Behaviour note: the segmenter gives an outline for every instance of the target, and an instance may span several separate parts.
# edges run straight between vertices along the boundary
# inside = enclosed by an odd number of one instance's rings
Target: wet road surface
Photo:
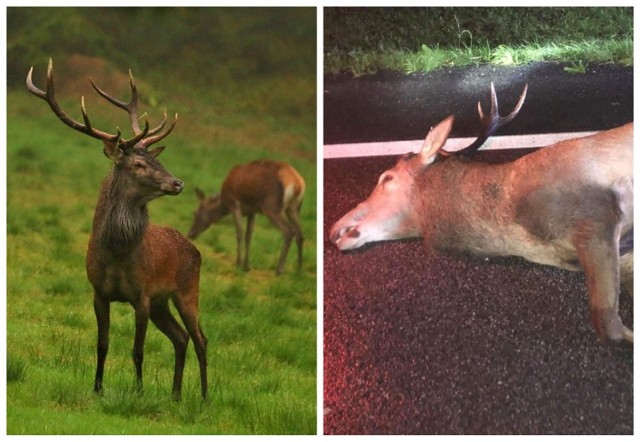
[[[324,430],[326,434],[631,434],[633,430],[633,351],[629,346],[611,347],[598,342],[590,322],[584,274],[533,264],[517,258],[490,259],[441,255],[424,247],[420,240],[379,243],[350,253],[341,252],[326,239],[331,224],[369,195],[381,172],[395,164],[395,157],[324,160]],[[633,325],[632,302],[626,293],[620,295],[622,322]],[[480,152],[480,160],[506,161],[524,152]],[[628,103],[615,121],[605,123],[616,126],[632,119],[632,106]],[[356,137],[335,133],[332,139],[343,142]],[[325,102],[325,114],[337,111]],[[424,129],[419,137],[410,134],[400,139],[423,138]],[[563,116],[576,111],[565,109]],[[588,106],[584,101],[576,109]]]

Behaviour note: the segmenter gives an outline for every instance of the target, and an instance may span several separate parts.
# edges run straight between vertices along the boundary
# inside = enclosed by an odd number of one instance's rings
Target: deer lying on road
[[[304,238],[300,224],[299,215],[305,189],[305,181],[292,166],[286,163],[263,160],[240,165],[233,167],[223,182],[220,193],[207,197],[201,189],[195,189],[200,203],[194,215],[194,220],[188,235],[189,239],[194,239],[211,225],[231,213],[235,222],[237,241],[237,266],[249,271],[249,252],[256,213],[263,213],[283,234],[284,240],[275,274],[282,274],[287,255],[293,239],[295,236],[298,252],[298,269],[302,267],[303,244]],[[242,224],[242,216],[247,216],[246,236],[243,237]]]
[[[164,129],[167,117],[166,112],[160,125],[150,130],[147,120],[143,129],[139,127],[137,107],[137,90],[130,72],[131,101],[126,103],[108,95],[90,80],[96,91],[111,103],[127,111],[134,134],[131,139],[123,139],[119,130],[116,134],[102,132],[91,125],[82,99],[81,109],[84,123],[71,119],[55,101],[52,60],[49,60],[46,93],[32,83],[32,67],[26,81],[29,92],[46,101],[59,119],[73,129],[104,142],[104,155],[113,161],[113,168],[103,182],[93,220],[93,227],[87,251],[86,271],[94,290],[94,307],[98,328],[97,357],[94,391],[101,392],[103,387],[103,374],[109,343],[110,303],[114,301],[131,303],[135,311],[135,334],[133,357],[138,385],[142,388],[142,370],[144,342],[149,319],[169,338],[175,348],[175,366],[172,392],[176,400],[180,398],[185,359],[189,336],[193,340],[200,368],[202,398],[207,397],[207,367],[206,354],[207,340],[199,324],[199,275],[201,260],[200,252],[175,229],[149,223],[147,203],[164,195],[177,195],[183,191],[183,182],[171,175],[156,159],[165,147],[149,150],[150,146],[165,138],[173,129],[177,121],[177,114],[172,125]],[[187,330],[182,328],[170,311],[168,303],[169,299],[174,303]]]
[[[633,332],[622,324],[618,311],[620,280],[632,295],[633,280],[633,123],[586,137],[560,142],[506,164],[487,164],[467,159],[501,126],[515,117],[525,99],[526,87],[513,112],[504,118],[499,115],[496,95],[492,84],[492,113],[485,118],[479,103],[478,108],[485,131],[473,144],[458,152],[447,152],[442,149],[452,128],[453,116],[449,116],[430,131],[420,152],[401,157],[393,168],[382,173],[370,197],[335,223],[330,232],[330,239],[341,250],[354,249],[371,242],[421,236],[427,244],[437,249],[493,256],[520,256],[530,261],[575,271],[582,270],[586,276],[592,322],[599,337],[604,340],[633,342]]]

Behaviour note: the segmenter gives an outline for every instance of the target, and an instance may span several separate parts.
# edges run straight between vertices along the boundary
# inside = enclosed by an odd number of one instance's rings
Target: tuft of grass
[[[164,409],[165,402],[169,400],[164,394],[156,391],[141,391],[135,383],[132,383],[127,386],[121,384],[115,388],[106,388],[100,401],[100,407],[105,413],[125,418],[138,417],[144,417],[152,419],[160,416]]]
[[[19,382],[27,378],[28,366],[26,359],[19,356],[13,356],[8,353],[7,358],[7,383]]]

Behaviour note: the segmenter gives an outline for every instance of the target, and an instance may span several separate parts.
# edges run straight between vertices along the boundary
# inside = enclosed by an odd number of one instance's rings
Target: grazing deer
[[[166,111],[161,125],[151,129],[146,119],[144,129],[139,128],[137,105],[137,90],[130,71],[131,102],[126,103],[108,95],[90,80],[96,91],[111,103],[127,111],[134,134],[130,139],[123,139],[119,130],[116,134],[102,132],[91,125],[82,99],[81,110],[84,123],[74,120],[61,109],[55,100],[52,61],[49,60],[46,92],[39,89],[32,82],[33,68],[29,71],[26,82],[29,91],[46,101],[59,119],[68,126],[82,133],[103,141],[105,155],[113,161],[113,168],[102,183],[87,252],[86,267],[88,278],[94,289],[94,308],[98,326],[97,357],[94,391],[101,392],[103,387],[103,372],[109,344],[110,303],[114,301],[131,303],[135,311],[135,333],[133,356],[138,385],[142,387],[143,348],[149,318],[169,339],[175,348],[175,367],[172,392],[176,400],[180,398],[184,365],[189,336],[193,340],[200,368],[202,398],[207,397],[207,371],[206,352],[207,340],[199,324],[198,316],[200,252],[176,230],[172,228],[150,224],[147,207],[148,202],[164,195],[177,195],[183,191],[183,182],[171,175],[156,159],[165,147],[148,148],[169,135],[177,121],[177,113],[172,125],[164,129],[167,118]],[[170,298],[174,304],[185,326],[186,332],[171,313],[168,304]]]
[[[458,152],[447,152],[442,149],[452,128],[453,116],[449,116],[430,131],[420,152],[407,154],[399,159],[395,167],[383,172],[370,196],[333,225],[329,238],[340,250],[351,250],[371,242],[421,236],[427,244],[437,249],[492,256],[520,256],[530,261],[575,271],[582,270],[586,275],[592,323],[601,340],[633,342],[633,332],[622,324],[618,311],[619,280],[632,294],[633,276],[633,123],[586,137],[563,141],[505,164],[488,164],[467,159],[501,126],[515,117],[525,99],[526,87],[513,111],[505,117],[499,116],[496,94],[491,84],[492,114],[485,117],[479,102],[478,108],[485,131],[473,144]]]
[[[189,239],[194,239],[212,224],[232,212],[235,223],[237,240],[237,266],[249,271],[249,252],[256,213],[263,213],[283,234],[284,240],[275,274],[282,274],[287,255],[293,238],[295,236],[298,252],[298,269],[302,267],[303,244],[304,239],[299,219],[299,215],[305,189],[305,181],[295,169],[287,163],[262,160],[239,165],[233,167],[223,182],[220,193],[207,198],[202,190],[195,189],[200,203],[194,215],[194,220],[188,235]],[[247,217],[246,236],[243,237],[242,224],[243,215]]]

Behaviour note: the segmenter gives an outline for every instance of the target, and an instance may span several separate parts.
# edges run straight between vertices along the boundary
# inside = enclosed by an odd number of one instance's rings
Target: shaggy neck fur
[[[117,165],[104,180],[94,217],[93,236],[101,247],[115,254],[130,252],[139,246],[149,223],[149,219],[146,201],[141,199],[133,190],[123,173],[118,173]]]

